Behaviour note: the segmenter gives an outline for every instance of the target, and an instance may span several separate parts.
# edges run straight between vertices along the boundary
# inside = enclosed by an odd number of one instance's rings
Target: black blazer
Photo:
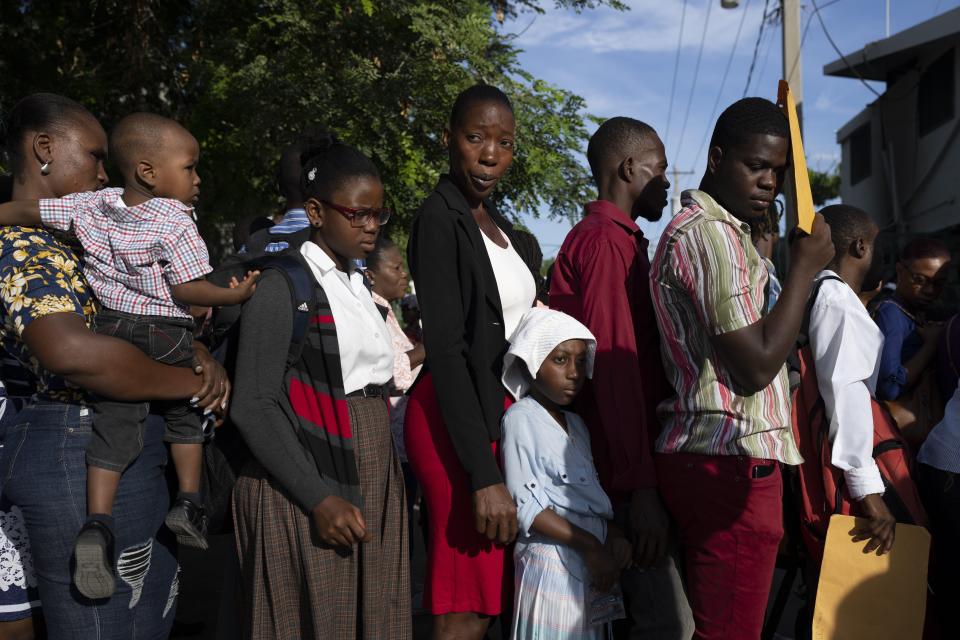
[[[448,176],[443,175],[414,218],[408,245],[408,262],[414,281],[422,319],[426,359],[423,371],[431,373],[442,415],[459,459],[470,479],[473,491],[504,481],[490,447],[490,443],[499,440],[505,390],[501,383],[503,356],[507,347],[501,303],[497,284],[479,227],[471,213],[466,199]],[[518,249],[512,226],[488,200],[485,205],[492,219]]]

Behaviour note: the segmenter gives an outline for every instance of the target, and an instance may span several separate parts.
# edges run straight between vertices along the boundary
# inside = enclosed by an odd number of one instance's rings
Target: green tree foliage
[[[276,210],[275,167],[280,150],[306,128],[329,128],[373,157],[383,172],[389,205],[398,213],[390,224],[390,234],[403,241],[412,216],[447,164],[440,136],[456,93],[479,80],[502,87],[514,101],[518,124],[517,154],[513,169],[499,191],[508,212],[535,214],[543,204],[555,216],[572,217],[592,194],[588,173],[577,158],[587,139],[583,99],[533,77],[519,66],[517,50],[500,21],[523,11],[542,11],[541,2],[485,0],[92,0],[64,3],[51,0],[0,1],[0,108],[6,109],[25,94],[46,89],[80,99],[110,128],[124,114],[140,109],[171,115],[185,124],[201,142],[202,210],[208,220],[224,221]],[[616,0],[558,0],[555,4],[577,11],[603,4],[623,8]]]
[[[814,204],[817,207],[823,206],[828,201],[839,197],[841,181],[839,171],[819,172],[821,171],[809,170],[809,177]]]

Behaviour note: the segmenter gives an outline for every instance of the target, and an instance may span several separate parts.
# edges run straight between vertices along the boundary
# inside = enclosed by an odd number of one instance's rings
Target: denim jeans
[[[18,507],[12,505],[6,495],[0,495],[0,546],[3,550],[3,561],[0,565],[0,622],[15,621],[34,616],[34,610],[39,611],[40,604],[28,534],[26,532],[22,514]],[[17,397],[6,397],[6,403],[0,423],[0,454],[8,425],[14,422],[17,414],[26,403],[27,398]],[[0,494],[2,494],[2,477],[0,477]]]
[[[179,569],[172,534],[161,527],[170,502],[164,476],[166,453],[163,441],[164,423],[151,415],[146,425],[143,452],[122,476],[114,506],[118,587],[110,599],[92,601],[82,597],[72,585],[73,543],[86,517],[86,475],[85,452],[91,436],[92,411],[81,406],[39,401],[26,407],[8,428],[0,461],[5,496],[22,510],[31,542],[41,601],[50,639],[64,640],[160,640],[168,637],[175,613]]]

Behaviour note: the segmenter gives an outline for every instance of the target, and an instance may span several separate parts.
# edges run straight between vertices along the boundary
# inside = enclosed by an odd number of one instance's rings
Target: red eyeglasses
[[[359,228],[365,227],[372,217],[376,216],[379,226],[385,225],[393,213],[387,209],[354,208],[338,205],[325,200],[320,200],[324,205],[334,209],[350,221],[352,227]]]

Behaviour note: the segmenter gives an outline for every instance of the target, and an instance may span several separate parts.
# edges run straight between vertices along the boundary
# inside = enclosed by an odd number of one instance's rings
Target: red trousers
[[[773,461],[734,456],[712,456],[678,453],[657,455],[655,459],[660,493],[679,530],[683,549],[687,591],[696,626],[695,638],[703,640],[758,640],[761,633],[779,545],[782,535],[782,482],[778,464],[767,477],[754,478],[753,468],[769,466]]]

